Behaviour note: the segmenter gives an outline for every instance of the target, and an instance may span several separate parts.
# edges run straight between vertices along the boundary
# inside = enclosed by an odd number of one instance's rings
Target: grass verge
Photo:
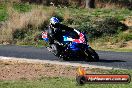
[[[29,81],[29,80],[22,79],[18,81],[0,81],[0,88],[103,88],[101,87],[106,88],[131,88],[132,84],[131,82],[127,84],[86,84],[82,86],[77,85],[76,80],[72,78],[56,77],[42,77],[36,80]],[[130,73],[131,75],[132,71],[132,70],[111,70],[109,71],[105,70],[105,71],[103,70],[95,69],[96,71],[100,70],[102,74],[102,70],[104,73],[113,74]]]
[[[7,75],[4,77],[8,76],[7,79],[0,79],[0,88],[103,88],[131,88],[132,84],[132,82],[131,82],[127,84],[86,84],[82,86],[77,85],[77,83],[75,79],[77,72],[77,67],[66,66],[62,65],[45,64],[35,63],[28,63],[20,61],[10,61],[6,60],[2,61],[1,59],[0,64],[0,71],[1,75],[0,77],[5,74]],[[87,75],[88,74],[130,74],[132,77],[132,70],[110,70],[95,68],[89,69],[91,68],[86,68]],[[20,76],[22,77],[15,79],[11,79],[11,76],[13,76],[13,78]],[[35,75],[34,74],[38,74],[42,73],[43,73],[43,75],[41,74],[41,76],[39,75],[34,78]],[[46,77],[44,74],[48,73]],[[32,73],[33,73],[33,75],[28,75]],[[67,74],[68,70],[70,72]],[[32,78],[33,76],[33,79],[29,79]],[[67,72],[66,73],[66,74],[63,73]]]
[[[132,49],[126,49],[118,48],[116,49],[95,49],[98,50],[104,51],[108,51],[121,52],[132,52]]]

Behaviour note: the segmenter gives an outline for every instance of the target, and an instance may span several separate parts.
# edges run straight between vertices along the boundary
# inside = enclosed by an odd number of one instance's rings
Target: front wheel
[[[55,44],[51,44],[50,46],[54,55],[57,56],[59,55],[59,51],[57,45]]]
[[[90,47],[85,51],[86,55],[86,61],[99,61],[99,57],[97,53],[94,51],[96,50],[94,50]]]

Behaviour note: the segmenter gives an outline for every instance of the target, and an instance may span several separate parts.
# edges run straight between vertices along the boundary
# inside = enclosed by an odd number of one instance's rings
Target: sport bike
[[[87,39],[85,33],[83,33],[75,29],[74,30],[73,32],[65,32],[67,31],[62,32],[63,36],[61,37],[63,37],[63,41],[60,42],[56,40],[54,40],[54,43],[48,46],[51,46],[47,48],[49,49],[48,50],[50,51],[56,56],[64,60],[68,60],[77,59],[88,61],[99,61],[99,57],[97,53],[96,53],[94,49],[91,48],[87,41]],[[42,36],[41,36],[43,40],[47,42],[49,41],[47,33],[49,32],[45,31],[43,33],[42,31]]]

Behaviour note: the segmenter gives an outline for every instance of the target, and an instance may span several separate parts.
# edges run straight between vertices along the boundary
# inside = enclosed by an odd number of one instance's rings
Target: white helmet
[[[53,24],[59,23],[59,19],[55,17],[53,17],[50,19],[50,23]]]

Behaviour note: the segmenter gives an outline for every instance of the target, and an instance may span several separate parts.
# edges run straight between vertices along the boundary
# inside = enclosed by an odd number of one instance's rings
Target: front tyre
[[[87,55],[86,60],[87,61],[99,61],[99,57],[97,53],[96,54],[95,50],[93,50],[90,46],[86,51],[87,54],[85,55]]]
[[[55,44],[51,44],[50,46],[52,50],[52,53],[56,56],[60,55],[59,54],[59,51],[57,45]]]

